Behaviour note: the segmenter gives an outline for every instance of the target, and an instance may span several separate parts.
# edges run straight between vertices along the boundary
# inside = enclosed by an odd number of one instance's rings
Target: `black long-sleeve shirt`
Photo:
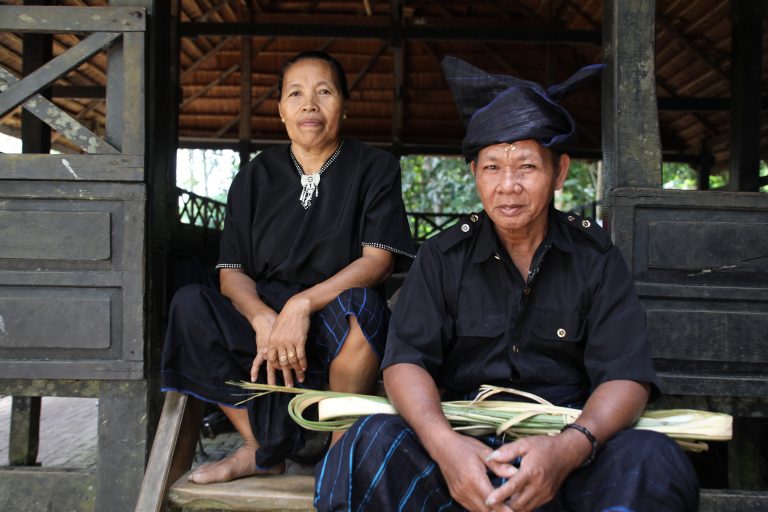
[[[651,383],[652,397],[658,396],[658,380],[651,360],[643,313],[630,274],[622,257],[605,232],[591,220],[552,209],[549,217],[547,234],[534,255],[529,275],[523,278],[498,239],[492,221],[484,214],[473,215],[424,243],[404,283],[391,320],[383,367],[399,363],[414,363],[428,370],[449,400],[469,396],[482,384],[493,384],[532,392],[559,405],[582,405],[592,390],[605,381],[621,379]]]

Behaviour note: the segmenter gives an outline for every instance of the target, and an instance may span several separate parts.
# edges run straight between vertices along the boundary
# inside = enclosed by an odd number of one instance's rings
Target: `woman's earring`
[[[345,120],[347,118],[347,114],[345,113],[344,112],[342,118]]]
[[[281,123],[284,124],[285,123],[284,118],[281,117]]]

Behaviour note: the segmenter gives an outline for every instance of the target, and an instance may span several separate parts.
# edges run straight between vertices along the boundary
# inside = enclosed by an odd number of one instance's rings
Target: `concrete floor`
[[[37,460],[40,465],[46,467],[84,468],[95,467],[97,458],[97,436],[98,398],[43,397],[41,408],[40,443]],[[213,438],[200,438],[193,467],[202,463],[220,460],[239,446],[239,436],[234,433],[222,433]],[[10,428],[11,396],[1,396],[0,401],[0,466],[8,466]]]
[[[94,398],[43,397],[41,406],[40,443],[37,460],[42,466],[51,467],[86,468],[95,466],[96,462],[98,400]],[[0,466],[8,465],[11,405],[11,396],[0,397]]]

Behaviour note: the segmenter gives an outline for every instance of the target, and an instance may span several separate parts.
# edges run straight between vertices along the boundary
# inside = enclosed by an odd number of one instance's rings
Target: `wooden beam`
[[[0,117],[4,116],[14,108],[50,84],[65,73],[76,67],[109,44],[122,34],[106,32],[90,35],[79,44],[50,61],[44,66],[10,86],[0,97]]]
[[[51,85],[51,96],[55,98],[91,99],[104,99],[106,96],[106,89],[104,86],[96,85],[85,86],[79,85]]]
[[[16,466],[36,466],[39,446],[39,434],[41,403],[41,397],[17,396],[12,396],[9,448],[9,464]]]
[[[730,177],[728,188],[735,191],[751,191],[755,192],[759,191],[760,142],[761,111],[755,107],[761,99],[762,87],[762,26],[764,10],[763,2],[734,0],[732,4],[732,66],[731,95],[732,101],[731,114]]]
[[[404,0],[392,0],[391,5],[390,34],[389,46],[392,50],[394,59],[393,63],[394,67],[394,100],[392,110],[392,118],[391,139],[393,152],[398,158],[401,154],[403,121],[404,113],[405,62],[405,54],[404,47],[406,43],[403,39],[403,8]]]
[[[658,107],[660,111],[706,112],[729,112],[732,104],[732,97],[687,97],[677,96],[675,97],[658,97]],[[759,108],[763,111],[768,110],[768,96],[762,96],[759,100]]]
[[[88,114],[92,112],[97,108],[104,103],[104,100],[95,100],[89,102],[75,117],[76,120],[80,121],[84,119]],[[54,145],[61,136],[61,134],[57,132],[58,133],[53,134],[51,142]]]
[[[228,44],[236,40],[235,36],[231,36],[223,39],[209,51],[199,58],[191,65],[180,74],[180,78],[183,79],[210,59],[218,54]]]
[[[252,38],[244,35],[241,39],[241,60],[240,64],[241,70],[240,93],[240,113],[251,112],[252,90]],[[240,168],[242,169],[250,160],[251,119],[249,115],[240,115],[238,132],[239,146]]]
[[[254,23],[206,23],[186,22],[181,24],[181,37],[195,37],[207,35],[240,35],[290,37],[322,37],[368,39],[388,39],[390,26],[374,18],[350,16],[318,16],[296,15],[290,19],[280,16],[261,14]],[[403,38],[407,40],[424,40],[495,41],[529,43],[584,44],[599,46],[601,35],[599,31],[569,30],[526,29],[514,24],[491,26],[478,26],[468,25],[464,19],[462,26],[422,25],[404,25],[403,30]]]
[[[730,77],[720,66],[711,59],[695,44],[685,35],[674,26],[663,14],[659,14],[656,18],[656,22],[663,30],[667,32],[684,47],[692,53],[712,71],[716,73],[721,80],[729,81]]]
[[[31,111],[24,109],[21,114],[22,153],[50,153],[51,145],[51,131],[48,125],[43,122]],[[22,35],[23,44],[22,75],[27,76],[41,67],[52,59],[52,34],[28,33]],[[4,90],[10,85],[18,81],[14,75],[0,67],[0,90]],[[41,100],[50,103],[50,89],[47,88],[35,96]],[[26,0],[25,6],[29,6],[34,4],[41,5],[48,3],[40,0]]]
[[[233,73],[240,68],[240,64],[235,64],[227,69],[219,76],[194,94],[187,98],[185,98],[178,110],[182,110],[195,100],[204,95],[211,89],[225,80]]]
[[[3,31],[22,33],[29,32],[62,33],[105,32],[142,32],[146,30],[146,12],[145,8],[129,7],[81,7],[59,6],[0,6],[0,25]]]
[[[218,5],[213,6],[201,15],[196,21],[204,21],[208,20],[210,16],[217,13],[229,5],[234,0],[222,0]]]
[[[36,94],[23,104],[23,108],[46,125],[57,130],[57,132],[75,144],[87,153],[112,154],[120,152],[80,123],[74,118],[40,94]],[[0,91],[17,82],[17,78],[0,66]],[[48,130],[48,140],[46,145],[35,151],[23,151],[38,153],[50,153],[50,130]]]
[[[655,31],[654,31],[655,0],[640,0],[629,2],[618,0],[604,0],[604,41],[603,48],[606,64],[602,79],[602,119],[604,162],[604,196],[610,203],[613,189],[625,187],[661,188],[661,164],[662,158],[657,115],[654,52]]]
[[[389,42],[384,42],[374,54],[368,62],[357,74],[348,87],[349,91],[353,90],[376,63],[389,46]]]

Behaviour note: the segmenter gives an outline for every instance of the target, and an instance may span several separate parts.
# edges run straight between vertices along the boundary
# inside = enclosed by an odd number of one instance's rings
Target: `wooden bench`
[[[199,400],[174,392],[167,392],[163,409],[136,507],[137,512],[152,512],[164,510],[224,510],[247,511],[314,511],[312,504],[314,481],[311,467],[289,463],[285,474],[280,476],[252,477],[219,484],[199,485],[186,481],[193,459],[203,408]]]

